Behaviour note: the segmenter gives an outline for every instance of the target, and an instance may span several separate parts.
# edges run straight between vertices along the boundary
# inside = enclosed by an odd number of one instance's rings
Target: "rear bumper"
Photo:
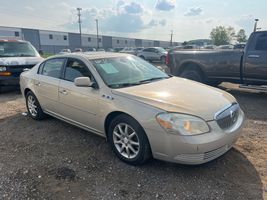
[[[19,86],[19,77],[7,76],[0,76],[0,86]]]
[[[244,121],[244,114],[241,110],[241,113],[234,127],[226,132],[221,130],[216,121],[212,121],[208,123],[211,128],[211,132],[205,134],[193,136],[184,136],[166,133],[163,129],[160,133],[160,131],[152,130],[146,130],[149,140],[152,152],[154,158],[170,162],[185,164],[195,165],[205,163],[215,159],[224,154],[231,149],[239,137],[241,133]]]

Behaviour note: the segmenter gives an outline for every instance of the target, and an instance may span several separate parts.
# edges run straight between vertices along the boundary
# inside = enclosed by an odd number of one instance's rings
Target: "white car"
[[[165,63],[167,55],[168,52],[164,49],[160,47],[151,47],[149,48],[145,48],[138,53],[137,56],[143,59],[151,61],[162,61],[160,62]]]
[[[50,115],[106,138],[116,155],[125,162],[136,165],[143,163],[151,157],[172,162],[190,164],[201,164],[215,159],[230,150],[240,135],[244,119],[244,114],[234,97],[227,92],[196,82],[176,77],[169,76],[144,60],[128,54],[99,52],[94,54],[68,54],[49,58],[29,71],[22,73],[20,81],[21,91],[26,100],[28,112],[33,119],[40,120],[44,118],[46,114]]]

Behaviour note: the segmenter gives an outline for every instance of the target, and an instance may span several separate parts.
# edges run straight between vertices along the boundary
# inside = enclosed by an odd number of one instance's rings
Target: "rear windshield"
[[[24,42],[0,42],[0,57],[33,57],[38,56],[38,54],[34,48],[28,43]]]

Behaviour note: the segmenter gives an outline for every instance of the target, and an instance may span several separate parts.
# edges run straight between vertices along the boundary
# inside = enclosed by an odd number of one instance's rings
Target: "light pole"
[[[170,45],[172,48],[173,44],[173,30],[171,30],[171,34]]]
[[[77,8],[78,14],[78,20],[79,26],[80,40],[80,47],[82,47],[82,38],[81,25],[81,12],[82,8]]]
[[[257,30],[257,24],[259,20],[260,19],[255,19],[254,30],[255,33]]]
[[[99,49],[99,41],[98,28],[98,19],[95,19],[96,23],[97,39],[97,49]]]

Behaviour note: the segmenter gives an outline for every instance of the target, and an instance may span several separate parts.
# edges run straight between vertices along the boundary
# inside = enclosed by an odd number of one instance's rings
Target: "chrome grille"
[[[217,123],[221,129],[225,130],[230,128],[235,124],[237,120],[239,115],[239,111],[240,109],[238,104],[233,104],[228,108],[220,113],[216,116],[215,117],[215,121],[216,119]]]

